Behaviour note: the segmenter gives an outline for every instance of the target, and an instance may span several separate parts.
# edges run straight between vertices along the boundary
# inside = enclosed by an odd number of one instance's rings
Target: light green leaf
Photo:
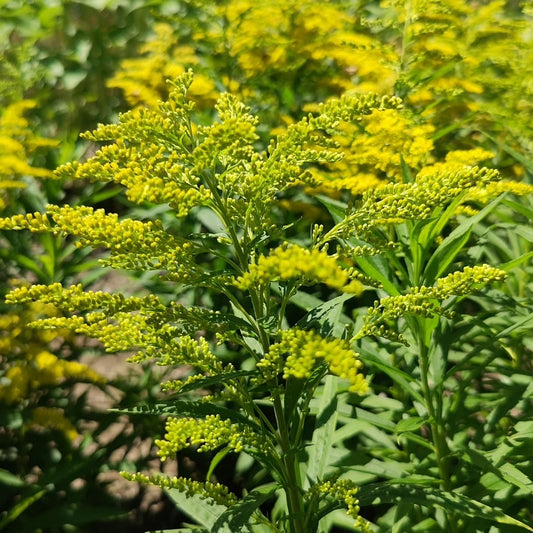
[[[421,487],[414,485],[391,484],[390,482],[383,482],[369,485],[362,487],[358,496],[361,506],[365,506],[395,503],[399,504],[408,502],[432,509],[436,506],[444,509],[448,512],[454,512],[466,516],[488,520],[498,523],[518,526],[533,533],[533,527],[504,513],[500,510],[454,492],[449,492],[425,486]]]
[[[424,271],[424,284],[431,286],[445,271],[468,241],[474,225],[478,223],[491,212],[493,211],[503,198],[502,195],[491,202],[475,215],[467,219],[451,232],[441,243],[428,262]]]
[[[14,487],[20,487],[24,486],[24,481],[19,477],[4,469],[0,469],[0,484],[9,486]]]
[[[390,270],[387,263],[383,258],[378,256],[372,257],[373,256],[363,257],[362,256],[354,258],[357,263],[365,275],[373,279],[381,284],[383,288],[389,295],[394,296],[399,295],[400,293],[399,289],[394,285],[390,279]]]
[[[241,531],[252,531],[251,527],[248,523],[253,513],[265,502],[270,499],[277,489],[277,484],[268,484],[249,493],[241,500],[237,503],[226,509],[217,519],[211,528],[211,533],[222,533],[228,532],[235,533]]]
[[[427,418],[421,417],[412,417],[410,418],[403,419],[398,422],[396,429],[396,433],[413,432],[417,430],[421,427],[428,422]]]
[[[323,336],[332,336],[341,337],[346,324],[351,320],[347,317],[342,315],[343,303],[352,298],[354,295],[344,294],[326,302],[322,303],[311,310],[297,323],[297,327],[308,330],[313,329],[318,332]]]
[[[337,422],[337,379],[330,375],[325,378],[324,386],[321,390],[319,405],[311,444],[308,448],[308,461],[307,478],[312,484],[323,478],[329,463],[329,454],[334,442],[335,430]]]
[[[384,372],[404,390],[410,394],[413,399],[417,400],[420,404],[424,405],[425,401],[421,393],[410,384],[418,382],[410,375],[395,367],[390,365],[385,361],[381,360],[365,351],[361,351],[360,358],[366,366],[373,366]]]
[[[210,531],[217,520],[229,507],[220,505],[209,499],[203,499],[198,495],[187,496],[185,492],[180,491],[176,489],[167,489],[165,492],[179,509],[188,516],[206,529],[205,531]],[[232,533],[229,529],[223,533]]]

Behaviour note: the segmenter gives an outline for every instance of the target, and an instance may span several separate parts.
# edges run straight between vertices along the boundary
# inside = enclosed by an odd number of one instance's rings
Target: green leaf
[[[464,223],[459,226],[447,237],[443,241],[431,257],[424,270],[423,284],[432,286],[455,258],[458,253],[462,250],[469,239],[472,229],[472,224],[468,223]]]
[[[340,338],[344,329],[344,324],[351,322],[349,318],[342,314],[343,303],[352,298],[354,295],[344,294],[326,302],[322,303],[311,310],[297,323],[297,327],[308,330],[313,329],[318,332],[324,337],[333,335]]]
[[[515,259],[498,266],[498,268],[500,268],[504,270],[509,271],[515,268],[519,265],[530,260],[533,256],[533,251],[523,254]]]
[[[313,483],[323,478],[329,463],[329,455],[334,443],[335,431],[337,423],[337,379],[330,375],[325,378],[324,386],[321,390],[319,405],[311,444],[308,448],[307,475],[308,480]]]
[[[417,383],[417,380],[407,373],[394,366],[389,365],[386,361],[380,360],[376,356],[369,354],[367,350],[361,350],[360,359],[367,366],[374,367],[384,372],[404,390],[410,394],[412,398],[419,402],[420,404],[425,405],[425,401],[421,393],[412,386],[411,383]]]
[[[396,296],[400,294],[400,290],[395,286],[391,280],[391,275],[389,266],[387,262],[383,257],[377,256],[372,256],[364,257],[360,256],[354,258],[357,263],[365,275],[380,283],[385,291],[392,296]]]
[[[206,474],[206,479],[211,479],[211,475],[212,476],[215,469],[222,460],[231,452],[231,448],[227,447],[219,451],[211,461],[209,468]]]
[[[270,499],[277,489],[277,484],[270,484],[257,489],[247,494],[244,498],[234,505],[230,507],[219,516],[211,528],[211,533],[230,533],[242,531],[251,531],[248,523],[253,513],[265,502]]]
[[[428,422],[427,418],[423,417],[413,417],[400,420],[396,426],[396,433],[413,432],[417,430]]]
[[[210,403],[202,403],[191,401],[178,401],[170,399],[165,402],[160,402],[156,404],[136,406],[130,409],[110,409],[109,411],[123,414],[136,415],[162,415],[180,417],[184,417],[203,418],[209,415],[214,415],[218,414],[221,418],[230,420],[250,427],[253,431],[261,433],[263,429],[259,425],[254,423],[246,417],[232,409],[226,408]]]
[[[521,154],[499,139],[482,130],[479,130],[482,134],[493,142],[501,149],[510,155],[532,173],[533,173],[533,162],[527,157]]]
[[[326,208],[330,214],[335,224],[337,224],[343,220],[344,220],[346,213],[347,205],[343,202],[336,200],[324,195],[316,195],[315,198],[323,204]]]
[[[0,469],[0,484],[9,486],[14,487],[21,487],[25,485],[24,481],[17,476],[8,471],[4,469]]]
[[[24,498],[14,505],[7,513],[0,522],[0,530],[4,529],[7,525],[17,519],[25,510],[43,497],[48,491],[47,489],[42,489],[35,492],[29,496]]]
[[[197,494],[187,496],[185,492],[182,492],[176,489],[167,489],[165,492],[178,508],[185,514],[194,520],[209,532],[217,520],[229,507],[220,505],[211,500],[203,499]],[[231,533],[228,529],[225,533]]]
[[[431,286],[436,281],[452,262],[468,241],[474,225],[478,223],[492,211],[493,211],[498,204],[503,199],[502,195],[491,202],[475,215],[467,219],[451,232],[441,243],[428,262],[424,271],[424,284]]]
[[[525,523],[514,518],[495,508],[454,492],[448,492],[438,489],[425,486],[421,487],[416,485],[394,484],[387,482],[367,485],[361,488],[358,498],[361,506],[371,506],[394,503],[398,504],[408,502],[432,509],[436,506],[442,508],[448,512],[454,512],[461,515],[488,520],[498,523],[517,526],[533,533],[533,528]]]
[[[506,199],[502,200],[502,204],[521,214],[527,218],[533,221],[533,209],[519,202],[511,200],[506,198]]]

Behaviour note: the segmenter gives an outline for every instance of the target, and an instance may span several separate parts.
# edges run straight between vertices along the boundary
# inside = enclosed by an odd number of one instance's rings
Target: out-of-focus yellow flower
[[[33,412],[33,418],[28,426],[32,428],[37,427],[41,427],[45,429],[55,429],[63,432],[68,439],[72,441],[78,437],[78,432],[74,426],[64,415],[64,410],[59,408],[41,407],[36,407]]]

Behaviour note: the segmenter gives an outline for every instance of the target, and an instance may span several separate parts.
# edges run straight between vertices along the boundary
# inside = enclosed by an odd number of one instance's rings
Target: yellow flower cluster
[[[430,218],[436,208],[447,205],[460,195],[470,192],[473,188],[478,187],[487,190],[487,186],[502,179],[497,170],[482,167],[451,164],[440,167],[428,173],[420,172],[413,183],[391,183],[365,193],[360,201],[349,215],[330,231],[329,235],[340,235],[346,237],[356,234],[363,236],[368,236],[374,228],[385,225],[400,223],[406,220],[417,220]],[[463,202],[468,201],[465,195]]]
[[[20,312],[0,315],[0,360],[2,364],[3,375],[0,387],[0,401],[9,404],[26,401],[30,398],[31,394],[42,388],[57,386],[66,380],[73,380],[102,384],[106,382],[102,376],[84,364],[59,358],[47,349],[46,345],[60,334],[65,336],[65,332],[46,332],[33,330],[30,326],[39,315],[57,315],[57,309],[39,302],[30,304],[27,308]]]
[[[68,164],[56,171],[56,175],[72,178],[104,181],[113,181],[126,187],[126,196],[133,202],[139,204],[146,202],[161,204],[168,203],[179,217],[187,215],[192,207],[207,204],[210,198],[210,192],[203,186],[197,186],[199,178],[183,165],[183,156],[175,151],[169,153],[164,145],[151,142],[142,142],[137,145],[127,145],[122,138],[118,138],[114,144],[103,147],[93,158],[82,164]]]
[[[407,344],[406,340],[400,335],[391,330],[389,324],[402,316],[411,315],[416,315],[424,317],[431,317],[436,315],[451,316],[441,305],[441,302],[452,296],[466,295],[478,290],[488,283],[499,282],[505,280],[507,276],[506,271],[487,265],[481,265],[472,267],[466,267],[460,271],[454,272],[443,278],[439,278],[433,287],[422,286],[411,288],[407,294],[383,298],[370,308],[364,318],[364,325],[354,339],[369,335],[386,337]]]
[[[506,271],[485,264],[472,267],[465,267],[462,271],[454,272],[443,278],[437,279],[436,287],[437,297],[443,299],[450,295],[461,295],[468,294],[488,283],[499,282],[504,281],[507,277]]]
[[[234,494],[230,493],[228,488],[218,483],[193,481],[193,480],[181,477],[170,477],[158,474],[147,476],[140,473],[135,473],[121,472],[121,476],[130,481],[157,486],[163,489],[175,489],[189,496],[199,495],[201,499],[210,499],[221,505],[230,506],[237,503],[238,499]]]
[[[152,346],[147,348],[142,356],[143,361],[146,358],[151,356],[156,359],[158,365],[165,366],[170,366],[189,365],[203,372],[213,375],[219,375],[225,372],[232,371],[233,367],[231,364],[225,365],[211,352],[208,342],[202,337],[196,340],[188,336],[176,336],[177,333],[176,328],[169,326],[164,326],[157,331],[157,343]],[[138,362],[139,358],[133,356],[132,360]]]
[[[122,311],[131,311],[145,308],[160,309],[164,308],[157,296],[151,294],[143,297],[126,297],[120,293],[110,293],[102,291],[84,291],[81,284],[76,285],[65,288],[59,283],[48,285],[37,285],[18,287],[6,295],[6,302],[11,304],[31,302],[37,300],[43,303],[50,303],[60,310],[67,312],[72,312],[76,310],[96,309],[101,308],[112,314]]]
[[[315,0],[284,1],[260,0],[253,2],[249,0],[234,0],[218,8],[227,23],[212,27],[206,37],[236,60],[247,80],[261,80],[261,76],[268,74],[294,78],[304,64],[307,82],[316,84],[315,90],[326,90],[337,93],[359,86],[360,91],[388,92],[392,87],[396,75],[390,62],[396,56],[393,50],[380,45],[378,41],[354,32],[356,17],[340,6],[320,3]]]
[[[235,280],[235,284],[240,290],[245,290],[258,284],[266,285],[273,281],[283,281],[294,280],[301,284],[310,283],[324,283],[330,287],[347,293],[360,294],[363,288],[359,281],[351,279],[351,272],[340,267],[335,258],[320,250],[316,249],[309,250],[296,245],[285,244],[271,251],[270,256],[260,256],[256,264],[251,264],[248,271]]]
[[[362,364],[358,358],[358,354],[351,349],[348,342],[335,338],[324,338],[314,331],[306,331],[298,329],[280,331],[281,341],[271,346],[269,351],[257,365],[267,381],[282,373],[284,380],[292,376],[299,379],[308,378],[321,360],[326,361],[330,373],[350,381],[350,391],[363,395],[368,389],[368,385],[360,371]]]
[[[56,429],[62,432],[71,440],[75,440],[78,436],[78,432],[74,426],[64,415],[64,410],[60,408],[42,407],[36,407],[33,412],[33,417],[31,421],[28,425],[30,428],[39,427]]]
[[[396,76],[397,54],[392,46],[384,45],[371,36],[354,30],[358,20],[342,6],[321,3],[314,0],[275,0],[234,0],[220,3],[203,3],[201,17],[193,16],[155,26],[155,37],[139,50],[139,57],[124,60],[118,73],[107,84],[122,90],[130,104],[156,107],[158,99],[167,95],[165,80],[179,75],[191,67],[199,73],[189,89],[189,96],[202,107],[209,106],[218,95],[212,79],[216,76],[217,84],[247,100],[265,106],[265,101],[274,103],[272,92],[272,79],[278,80],[276,85],[291,85],[303,91],[311,88],[325,97],[338,94],[357,87],[359,92],[391,93]],[[188,26],[192,39],[178,36],[179,31]],[[305,64],[305,76],[300,72]]]
[[[20,402],[29,397],[30,393],[40,388],[58,385],[65,380],[85,381],[103,384],[105,379],[86,365],[77,362],[60,359],[49,351],[43,349],[37,353],[30,353],[26,355],[26,359],[15,362],[8,369],[3,380],[4,384],[0,386],[0,401],[9,404]]]
[[[4,208],[8,200],[7,196],[8,190],[24,188],[26,184],[18,179],[24,176],[31,176],[43,178],[52,177],[52,172],[44,168],[31,165],[30,160],[32,156],[38,149],[55,147],[58,143],[50,139],[45,139],[37,136],[33,133],[28,120],[24,116],[24,112],[35,107],[36,102],[29,100],[22,100],[5,107],[0,116],[0,209]]]
[[[160,448],[158,454],[163,462],[173,456],[179,451],[190,446],[197,446],[199,452],[215,450],[224,444],[237,453],[247,449],[265,449],[270,446],[266,437],[255,432],[249,427],[242,427],[228,419],[221,419],[220,415],[208,415],[204,419],[186,418],[169,418],[166,423],[166,432],[164,440],[155,440],[156,445]]]
[[[337,130],[341,122],[355,122],[375,109],[399,109],[402,104],[399,98],[368,94],[364,95],[346,94],[339,98],[332,99],[315,107],[315,113],[307,116],[298,122],[289,125],[285,132],[270,142],[266,153],[253,156],[249,163],[241,163],[231,175],[235,192],[247,200],[245,221],[254,220],[248,224],[256,230],[264,226],[270,212],[271,202],[275,200],[278,193],[296,185],[304,184],[315,187],[321,184],[321,180],[309,170],[306,163],[332,163],[342,158],[342,154],[337,150],[338,144],[332,136]]]
[[[353,196],[380,186],[388,182],[402,182],[402,161],[412,170],[418,170],[430,160],[433,147],[432,134],[435,128],[430,124],[418,124],[405,110],[393,109],[385,110],[375,110],[355,124],[344,123],[338,135],[334,136],[344,156],[342,160],[329,166],[325,171],[319,169],[315,171],[323,180],[321,187],[326,190],[349,190]]]
[[[121,69],[106,83],[109,87],[121,89],[130,105],[134,106],[143,105],[150,107],[157,107],[159,100],[167,96],[168,87],[164,81],[175,78],[182,74],[189,68],[194,67],[197,71],[200,66],[200,60],[195,49],[191,46],[179,44],[179,40],[170,24],[161,23],[156,25],[154,39],[140,48],[140,58],[125,59],[121,64]],[[209,107],[216,101],[218,94],[215,85],[211,79],[199,72],[188,90],[189,97],[201,107]]]
[[[33,232],[49,232],[58,233],[63,232],[78,237],[77,246],[106,247],[112,251],[111,257],[100,262],[114,267],[131,270],[165,270],[168,277],[185,283],[196,276],[198,269],[192,257],[193,243],[176,238],[164,230],[160,221],[151,221],[145,222],[129,219],[119,220],[117,214],[107,213],[102,209],[95,210],[85,206],[72,207],[67,205],[61,206],[49,205],[47,214],[35,213],[4,218],[0,218],[0,229],[18,230],[27,229]]]

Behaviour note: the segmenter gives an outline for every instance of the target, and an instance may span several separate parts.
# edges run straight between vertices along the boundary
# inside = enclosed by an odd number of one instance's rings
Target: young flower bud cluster
[[[166,433],[164,439],[156,440],[156,444],[160,449],[158,453],[162,461],[174,456],[178,451],[191,446],[198,447],[199,452],[211,451],[225,445],[236,453],[246,450],[266,450],[270,445],[268,439],[263,435],[257,433],[249,427],[233,423],[228,419],[221,419],[220,415],[208,415],[204,419],[188,418],[168,418],[166,424]]]
[[[285,244],[271,251],[270,256],[260,256],[256,264],[252,264],[247,272],[235,280],[235,285],[242,290],[248,289],[256,284],[266,285],[273,281],[286,281],[294,279],[301,284],[310,283],[323,283],[330,287],[347,293],[358,294],[362,293],[362,286],[360,282],[350,278],[350,272],[341,268],[335,259],[323,251],[316,249],[309,250],[296,245]]]
[[[372,307],[368,309],[367,314],[364,318],[364,325],[354,339],[369,335],[386,337],[407,344],[403,336],[398,334],[391,329],[390,325],[402,316],[415,315],[423,317],[431,317],[437,315],[447,317],[451,316],[450,312],[443,308],[442,302],[452,296],[459,296],[469,294],[481,288],[488,283],[500,282],[506,279],[507,275],[505,271],[486,265],[481,265],[472,267],[466,267],[461,271],[454,272],[443,278],[439,278],[433,287],[420,286],[411,288],[407,294],[383,298]]]
[[[350,381],[349,391],[364,395],[368,389],[368,385],[360,371],[362,364],[358,358],[358,354],[351,350],[348,342],[335,338],[324,338],[314,331],[306,331],[298,329],[291,329],[280,332],[281,340],[272,346],[269,351],[257,365],[267,381],[281,374],[285,380],[291,376],[300,379],[310,377],[313,371],[321,360],[326,361],[330,373]]]

